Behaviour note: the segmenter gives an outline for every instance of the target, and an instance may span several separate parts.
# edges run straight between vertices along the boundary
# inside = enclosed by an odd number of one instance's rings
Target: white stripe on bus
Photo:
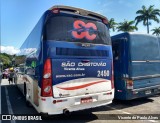
[[[136,63],[149,62],[160,62],[160,60],[146,60],[144,61],[133,61],[131,62]]]

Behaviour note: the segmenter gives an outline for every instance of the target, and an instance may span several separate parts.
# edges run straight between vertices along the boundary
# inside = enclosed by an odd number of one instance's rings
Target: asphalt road
[[[79,122],[100,123],[118,123],[139,123],[137,122],[143,123],[141,122],[150,123],[155,123],[160,122],[160,120],[156,120],[157,116],[158,117],[160,118],[160,94],[153,97],[147,98],[143,98],[130,101],[124,101],[114,100],[112,104],[96,108],[84,110],[82,111],[72,112],[69,116],[59,115],[46,118],[45,119],[40,116],[39,115],[33,107],[27,107],[25,104],[25,99],[21,92],[18,89],[15,84],[9,85],[7,79],[3,79],[1,83],[1,113],[3,118],[6,118],[6,115],[13,114],[16,116],[20,116],[21,118],[23,117],[24,119],[32,116],[36,116],[43,119],[42,121],[38,121],[39,122],[47,123],[62,122],[69,122],[67,123],[75,122]],[[138,120],[114,120],[120,118],[121,115],[124,118],[129,118],[133,117],[138,118],[144,118],[149,116],[152,116],[152,119]],[[2,123],[22,123],[25,121],[17,120],[2,120]],[[31,120],[30,123],[33,123],[38,122],[37,121]],[[148,114],[148,115],[144,115],[144,114]]]

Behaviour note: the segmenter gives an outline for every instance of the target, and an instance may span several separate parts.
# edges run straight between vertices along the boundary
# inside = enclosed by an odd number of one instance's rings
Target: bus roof
[[[151,37],[158,38],[157,36],[149,34],[144,33],[130,32],[126,32],[122,33],[111,36],[112,41],[119,38],[127,37],[133,35],[138,35],[141,36],[139,35],[143,36],[147,36]]]
[[[77,14],[83,15],[84,16],[88,16],[101,19],[104,19],[108,21],[108,19],[104,16],[100,14],[90,11],[83,9],[73,7],[61,5],[56,5],[52,7],[48,10],[50,10],[59,9],[63,11],[66,11],[71,12]]]

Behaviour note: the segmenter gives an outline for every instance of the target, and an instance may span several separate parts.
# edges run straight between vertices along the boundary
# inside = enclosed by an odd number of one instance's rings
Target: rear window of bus
[[[60,15],[58,16],[52,16],[47,19],[44,30],[44,40],[64,41],[73,42],[91,43],[98,44],[103,44],[110,45],[111,43],[109,32],[107,26],[101,22],[99,22],[99,21],[86,18],[83,18],[79,16],[64,16]]]

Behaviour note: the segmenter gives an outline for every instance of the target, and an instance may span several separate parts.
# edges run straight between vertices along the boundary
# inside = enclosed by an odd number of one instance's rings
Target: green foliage
[[[132,25],[134,24],[134,21],[128,21],[124,20],[124,22],[119,23],[117,27],[118,31],[129,32],[133,32],[134,30],[138,30],[136,26]]]
[[[157,16],[160,16],[160,10],[158,9],[154,9],[154,5],[149,6],[149,8],[147,8],[143,5],[141,10],[139,10],[135,13],[139,15],[135,18],[136,22],[136,25],[141,22],[143,22],[143,25],[146,26],[147,26],[147,33],[149,33],[149,25],[151,25],[151,21],[150,23],[149,20],[152,20],[157,22],[158,24],[160,22]]]
[[[11,67],[11,55],[9,55],[5,53],[0,53],[0,60],[3,64],[3,69],[5,69],[9,67]]]
[[[3,69],[5,69],[13,66],[12,61],[14,57],[15,59],[15,66],[17,66],[22,63],[23,63],[23,62],[25,58],[24,56],[19,56],[11,55],[4,53],[0,53],[0,62],[4,63],[3,64]]]
[[[21,56],[16,56],[15,63],[17,66],[20,64],[24,63],[25,60],[25,56],[23,55]]]
[[[112,29],[112,31],[116,31],[115,30],[117,24],[114,19],[115,18],[111,18],[109,21],[109,29]]]
[[[154,32],[151,34],[155,34],[156,36],[160,36],[160,27],[157,27],[151,30]]]

